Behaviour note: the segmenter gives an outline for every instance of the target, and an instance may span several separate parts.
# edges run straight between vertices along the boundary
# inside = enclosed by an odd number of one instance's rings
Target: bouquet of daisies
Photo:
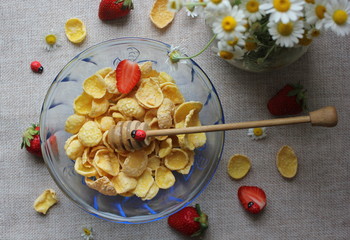
[[[259,71],[267,68],[276,67],[276,62],[283,65],[283,58],[277,56],[293,58],[293,52],[299,54],[306,51],[305,49],[312,41],[316,37],[326,30],[330,30],[334,32],[339,36],[347,36],[350,32],[350,0],[186,0],[168,0],[168,9],[175,11],[185,8],[189,16],[194,17],[203,16],[207,25],[213,30],[213,37],[216,41],[216,47],[213,48],[220,57],[235,65],[238,63],[248,70]]]

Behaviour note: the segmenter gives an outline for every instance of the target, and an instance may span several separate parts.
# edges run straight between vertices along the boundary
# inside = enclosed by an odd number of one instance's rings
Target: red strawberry
[[[256,214],[260,212],[266,205],[266,195],[264,191],[260,188],[255,186],[241,186],[238,190],[238,197],[244,208],[248,211],[254,214]]]
[[[208,216],[202,212],[201,212],[199,204],[196,204],[195,207],[186,207],[178,212],[172,215],[168,218],[168,225],[174,229],[185,235],[195,237],[193,236],[198,236],[204,233],[204,232],[208,227]]]
[[[133,4],[132,0],[101,0],[99,7],[98,15],[101,20],[112,20],[126,16],[133,8]]]
[[[127,94],[128,93],[134,88],[139,81],[141,77],[141,71],[137,63],[133,62],[129,60],[122,60],[118,65],[116,69],[116,73],[117,87],[119,92]]]
[[[23,134],[21,148],[26,147],[27,151],[34,155],[41,157],[42,157],[41,147],[40,140],[40,134],[39,136],[40,127],[36,124],[32,124],[32,126],[28,128],[27,129]]]
[[[268,109],[272,115],[277,116],[290,115],[294,115],[299,113],[306,109],[306,105],[305,96],[306,90],[300,84],[294,85],[287,84],[273,97],[269,101],[267,105]]]

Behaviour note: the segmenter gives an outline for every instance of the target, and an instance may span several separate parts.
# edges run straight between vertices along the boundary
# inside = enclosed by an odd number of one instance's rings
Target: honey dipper
[[[280,118],[265,120],[243,122],[201,126],[182,128],[178,128],[154,130],[148,130],[148,126],[145,122],[141,122],[136,120],[132,121],[121,121],[119,122],[109,130],[108,137],[108,142],[112,148],[121,151],[130,151],[139,150],[149,145],[150,143],[150,137],[159,136],[163,136],[206,132],[230,130],[245,129],[250,128],[276,126],[306,123],[311,123],[312,126],[316,126],[333,127],[337,125],[338,120],[336,108],[332,106],[328,106],[309,113],[309,115],[303,116]]]

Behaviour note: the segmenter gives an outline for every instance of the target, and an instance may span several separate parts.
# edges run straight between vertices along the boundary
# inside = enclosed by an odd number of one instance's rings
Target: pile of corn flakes
[[[139,65],[141,72],[141,79],[135,88],[129,94],[121,94],[118,90],[115,70],[108,67],[98,71],[83,82],[83,92],[73,101],[74,114],[68,117],[65,123],[65,130],[73,135],[66,142],[64,147],[68,157],[75,161],[75,171],[84,177],[87,186],[98,191],[103,194],[113,196],[117,195],[126,196],[131,196],[135,195],[143,200],[149,200],[155,197],[160,189],[167,189],[174,185],[176,180],[173,172],[176,171],[182,174],[188,174],[194,162],[194,149],[204,145],[206,141],[205,133],[184,134],[175,136],[162,136],[152,137],[150,143],[146,148],[136,151],[123,151],[112,149],[107,138],[109,129],[120,121],[138,120],[147,123],[151,130],[157,129],[180,128],[195,126],[200,126],[199,113],[202,108],[202,103],[193,101],[186,102],[184,97],[172,77],[166,73],[154,70],[150,61]]]

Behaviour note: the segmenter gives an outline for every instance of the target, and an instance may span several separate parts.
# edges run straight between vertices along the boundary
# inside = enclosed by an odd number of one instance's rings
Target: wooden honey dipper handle
[[[175,129],[171,129],[151,130],[146,131],[146,137],[186,134],[204,132],[220,131],[229,130],[243,129],[261,127],[277,126],[282,125],[287,125],[305,123],[311,123],[312,126],[317,126],[332,127],[337,125],[338,118],[336,109],[332,106],[328,106],[315,111],[311,112],[306,116],[302,116],[283,118],[279,118],[266,120],[252,121],[236,123],[232,123],[213,125],[200,126],[184,128]]]
[[[332,127],[337,125],[337,113],[335,107],[329,106],[309,113],[307,116],[302,116],[283,118],[279,118],[267,120],[253,121],[234,123],[200,126],[183,128],[175,129],[177,128],[170,129],[152,130],[148,130],[148,126],[146,123],[138,121],[120,121],[117,125],[110,128],[108,134],[108,142],[111,147],[119,151],[132,151],[142,149],[150,144],[149,137],[185,134],[204,132],[231,130],[251,128],[262,127],[297,124],[304,123],[310,123],[314,126]],[[142,135],[138,140],[136,131]]]

